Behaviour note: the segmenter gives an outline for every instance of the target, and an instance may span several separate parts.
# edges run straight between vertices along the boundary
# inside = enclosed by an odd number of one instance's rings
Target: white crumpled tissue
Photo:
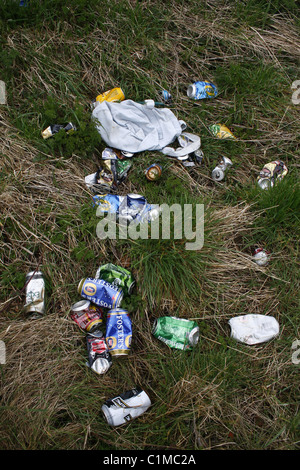
[[[258,314],[247,314],[232,318],[228,322],[231,328],[231,337],[237,340],[237,341],[252,345],[265,342],[270,340],[279,334],[279,324],[275,318],[270,316]]]

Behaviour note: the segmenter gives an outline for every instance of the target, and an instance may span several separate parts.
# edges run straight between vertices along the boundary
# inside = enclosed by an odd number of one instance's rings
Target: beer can
[[[236,139],[236,138],[233,134],[228,128],[228,127],[224,125],[219,123],[220,124],[214,124],[208,127],[214,136],[219,138],[222,139]]]
[[[160,177],[162,173],[162,167],[158,164],[154,163],[156,164],[153,164],[145,170],[145,172],[146,178],[150,181],[154,181],[160,178]]]
[[[132,337],[132,324],[127,310],[118,308],[109,310],[107,313],[106,332],[106,342],[109,350],[112,356],[128,355],[130,350]]]
[[[78,286],[78,291],[81,296],[82,297],[101,307],[112,309],[120,306],[123,296],[122,289],[110,284],[103,280],[88,277],[81,280]]]
[[[145,412],[151,405],[151,401],[149,397],[146,392],[139,387],[137,387],[123,393],[115,397],[108,400],[103,404],[102,409],[103,414],[108,424],[112,426],[118,426],[127,423],[133,419],[139,416]]]
[[[232,166],[232,161],[227,157],[222,157],[222,161],[218,164],[212,172],[212,179],[214,179],[216,181],[220,181],[224,179],[225,175],[225,173],[228,167]]]
[[[24,308],[26,313],[30,314],[30,318],[37,318],[44,314],[45,308],[45,283],[43,273],[40,271],[35,272],[33,271],[27,274],[25,280],[26,290],[26,302]]]
[[[163,342],[172,348],[184,350],[192,349],[198,342],[199,338],[199,328],[196,323],[197,322],[181,318],[170,316],[164,316],[166,317],[161,317],[155,320],[153,327],[152,332],[155,337]]]
[[[288,169],[284,162],[280,161],[281,160],[278,160],[265,164],[258,177],[257,182],[259,187],[264,190],[268,189],[274,186],[275,183],[281,181],[285,176],[288,172]]]
[[[254,251],[253,258],[257,265],[261,266],[265,266],[269,263],[270,257],[270,252],[267,251],[262,248],[256,248]]]
[[[161,90],[159,94],[160,97],[164,103],[169,104],[171,102],[172,98],[171,94],[166,90],[164,89],[165,90]]]
[[[102,332],[98,331],[97,333],[87,334],[86,339],[87,343],[88,359],[87,366],[91,368],[95,372],[98,374],[103,374],[108,371],[112,364],[112,360],[104,337]]]
[[[131,273],[126,269],[120,266],[117,266],[111,263],[107,263],[107,264],[100,266],[97,271],[95,277],[97,279],[102,279],[111,284],[117,287],[122,289],[124,295],[131,295],[133,289],[135,284],[135,281]]]
[[[96,97],[96,101],[100,103],[101,103],[104,101],[113,102],[118,101],[122,101],[126,98],[125,97],[124,93],[121,88],[117,87],[116,87],[101,94]]]
[[[72,132],[76,131],[76,126],[72,123],[70,122],[65,125],[55,124],[53,124],[49,126],[43,131],[42,132],[42,137],[45,139],[47,139],[57,133],[62,129],[65,130],[66,133],[69,134]]]
[[[96,305],[94,305],[88,300],[82,300],[72,305],[71,310],[70,316],[81,329],[90,332],[94,331],[102,325],[103,321],[103,312],[101,308]]]
[[[198,100],[206,98],[213,98],[217,96],[218,92],[217,88],[214,84],[207,81],[196,81],[188,86],[187,91],[187,96],[195,100]]]

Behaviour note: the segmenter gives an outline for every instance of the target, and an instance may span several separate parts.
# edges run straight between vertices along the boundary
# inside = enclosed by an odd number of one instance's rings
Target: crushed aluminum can
[[[130,351],[132,336],[132,324],[127,310],[118,308],[109,310],[107,313],[106,334],[106,342],[109,351],[112,356],[117,356],[128,355]]]
[[[194,167],[196,166],[194,161],[193,160],[192,155],[190,154],[187,159],[186,159],[181,162],[184,167]]]
[[[70,315],[74,322],[83,330],[88,332],[92,332],[98,329],[102,325],[103,321],[103,313],[102,309],[97,306],[92,304],[89,300],[82,300],[72,305]]]
[[[118,101],[122,101],[125,99],[125,95],[121,88],[117,87],[116,87],[101,94],[96,97],[96,102],[102,103],[103,101],[114,102]]]
[[[124,157],[129,158],[133,157],[134,155],[135,154],[127,151],[121,150],[121,153]]]
[[[172,100],[172,97],[170,93],[166,90],[161,90],[159,94],[159,96],[164,103],[166,104],[170,104]]]
[[[43,273],[40,271],[35,272],[33,271],[27,274],[25,279],[26,291],[26,302],[24,306],[25,312],[29,314],[29,317],[33,319],[42,316],[45,312],[45,283]]]
[[[277,160],[269,163],[264,166],[259,175],[257,179],[257,183],[260,188],[264,190],[273,187],[275,183],[281,181],[288,172],[287,166],[281,160]]]
[[[49,126],[43,131],[42,132],[42,137],[45,139],[47,139],[51,137],[62,129],[68,134],[70,134],[75,131],[76,131],[76,127],[73,123],[69,122],[69,123],[65,125],[55,124]]]
[[[154,163],[156,164],[153,164],[144,171],[144,173],[146,177],[149,181],[155,181],[160,178],[160,177],[162,173],[162,167],[158,164]]]
[[[270,252],[267,251],[262,248],[257,248],[254,250],[253,259],[257,265],[261,266],[265,266],[269,263],[270,257]]]
[[[165,316],[166,317],[161,317],[155,320],[153,327],[152,332],[155,337],[163,342],[172,348],[184,350],[189,350],[193,348],[198,342],[199,338],[199,328],[196,322],[189,320],[181,318]]]
[[[102,331],[98,331],[94,333],[87,334],[86,338],[88,355],[88,359],[87,366],[92,370],[98,374],[101,375],[108,371],[112,364],[112,360],[104,337]]]
[[[123,298],[123,293],[122,289],[116,287],[110,284],[103,280],[88,277],[90,278],[85,278],[80,281],[78,287],[78,291],[81,296],[82,297],[101,307],[108,308],[110,309],[119,307]]]
[[[135,285],[135,281],[131,273],[126,269],[120,266],[117,266],[111,263],[106,264],[99,267],[96,273],[95,278],[105,280],[105,281],[122,289],[124,295],[131,295],[133,289]]]
[[[200,149],[199,149],[194,152],[193,152],[192,156],[193,156],[196,162],[196,163],[201,164],[203,163],[204,155],[203,151]]]
[[[215,181],[220,181],[224,179],[225,175],[225,173],[228,167],[232,166],[232,161],[227,157],[222,157],[222,161],[218,164],[212,172],[212,179]]]
[[[97,171],[95,177],[95,184],[98,188],[103,190],[107,189],[108,191],[113,190],[117,188],[117,159],[104,159],[101,167]]]
[[[215,124],[210,126],[209,127],[209,128],[213,135],[221,139],[232,139],[236,140],[236,138],[230,130],[225,125],[221,124]]]
[[[187,91],[187,96],[192,99],[197,100],[208,98],[213,98],[217,96],[218,94],[218,90],[216,86],[214,84],[207,81],[196,81],[188,86]]]
[[[114,426],[119,426],[128,422],[144,413],[151,405],[151,401],[149,397],[146,392],[139,387],[137,387],[108,400],[104,403],[102,407],[102,411],[106,420],[109,425]]]

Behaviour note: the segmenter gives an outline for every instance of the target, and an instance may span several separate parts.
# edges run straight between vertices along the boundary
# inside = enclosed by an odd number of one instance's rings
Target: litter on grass
[[[220,163],[216,166],[212,172],[212,179],[216,181],[220,181],[223,180],[225,176],[225,172],[232,166],[232,161],[227,157],[222,157],[222,159]]]
[[[278,182],[282,180],[286,175],[288,173],[288,169],[284,162],[277,160],[266,164],[261,171],[257,179],[257,184],[261,189],[266,190],[274,186]]]
[[[139,387],[137,387],[108,400],[103,404],[102,409],[105,418],[109,425],[114,426],[119,426],[127,423],[136,418],[145,412],[151,405],[151,401],[149,397],[146,392]]]
[[[216,86],[214,84],[207,81],[196,81],[188,86],[187,91],[187,96],[192,99],[197,100],[208,98],[213,98],[217,96],[218,94],[218,90]]]
[[[279,324],[277,320],[273,317],[265,315],[255,314],[247,314],[232,318],[228,322],[231,328],[231,337],[240,342],[252,345],[261,343],[266,342],[270,340],[279,334]]]

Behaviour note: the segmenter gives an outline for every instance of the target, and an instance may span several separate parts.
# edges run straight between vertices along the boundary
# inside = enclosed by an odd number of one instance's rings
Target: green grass
[[[8,106],[0,106],[0,203],[1,338],[7,347],[7,364],[0,364],[1,449],[51,450],[176,450],[295,450],[299,448],[298,366],[291,361],[293,343],[299,336],[299,186],[298,171],[299,139],[299,108],[292,103],[291,84],[299,78],[299,17],[296,1],[209,2],[192,0],[184,4],[175,0],[146,2],[34,0],[25,8],[4,0],[0,4],[0,79],[6,83]],[[185,250],[186,239],[173,238],[174,220],[171,218],[171,239],[101,240],[96,237],[97,216],[83,178],[98,169],[104,144],[91,119],[91,103],[98,94],[119,85],[129,100],[157,99],[159,90],[164,88],[172,92],[172,111],[188,125],[187,131],[200,135],[205,164],[189,170],[158,152],[144,152],[132,158],[133,165],[125,182],[118,189],[118,194],[141,193],[151,204],[205,204],[204,246],[200,251]],[[76,288],[81,278],[94,275],[99,265],[109,262],[130,268],[137,282],[133,295],[121,304],[129,310],[133,328],[132,350],[128,357],[115,359],[108,373],[100,377],[88,370],[85,336],[69,318],[70,306],[80,298]],[[107,426],[100,411],[104,401],[139,384],[151,397],[152,407],[134,422],[117,430]],[[228,321],[234,315],[249,313],[274,315],[280,323],[280,335],[268,343],[252,348],[231,339]],[[196,349],[186,352],[172,350],[151,335],[153,321],[163,314],[195,319],[200,327],[200,339]],[[40,266],[46,277],[46,315],[38,322],[29,322],[23,309],[25,275]],[[283,160],[290,170],[282,182],[268,191],[260,191],[255,181],[264,164],[277,159]],[[190,101],[186,95],[187,85],[196,80],[212,80],[220,91],[214,100]],[[45,141],[40,134],[50,124],[73,122],[78,130],[69,136],[62,132]],[[222,183],[212,182],[211,171],[224,155],[234,162]],[[251,260],[252,249],[261,245],[273,253],[269,265],[261,270]],[[211,135],[209,125],[221,122],[228,126],[238,140],[221,141]],[[156,182],[147,181],[143,171],[154,161],[162,165],[162,177]]]

